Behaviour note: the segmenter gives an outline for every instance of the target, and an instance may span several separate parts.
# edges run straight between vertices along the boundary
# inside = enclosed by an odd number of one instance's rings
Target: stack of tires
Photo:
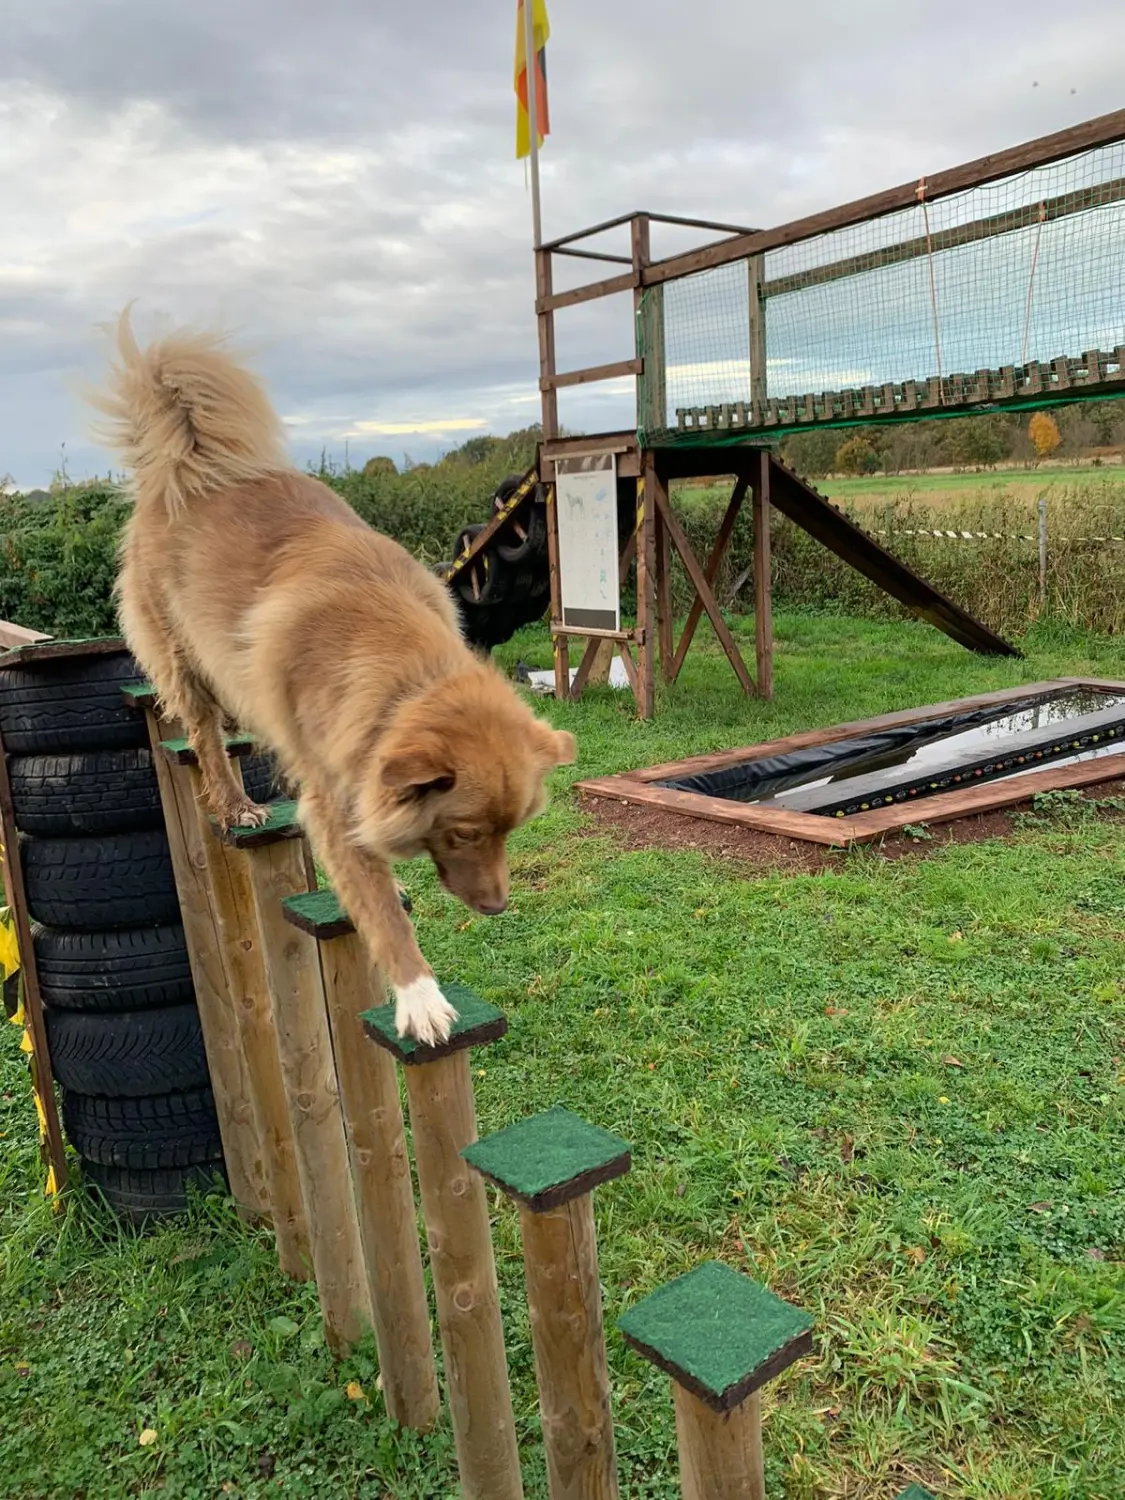
[[[486,650],[507,641],[518,629],[541,618],[548,607],[550,590],[544,486],[537,485],[529,498],[472,563],[452,580],[451,586],[462,616],[467,640]],[[523,482],[524,475],[511,475],[498,486],[492,500],[493,513],[501,509]],[[484,523],[463,528],[454,541],[454,558],[484,529]]]
[[[0,714],[52,1068],[63,1093],[63,1121],[68,1138],[82,1160],[84,1178],[123,1216],[136,1220],[184,1209],[190,1181],[211,1181],[222,1168],[222,1152],[159,792],[143,715],[123,702],[121,688],[143,676],[125,650],[0,666]],[[267,792],[268,767],[257,763],[252,794]]]

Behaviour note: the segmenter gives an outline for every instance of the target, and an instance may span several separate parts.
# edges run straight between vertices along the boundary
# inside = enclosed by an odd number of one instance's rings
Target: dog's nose
[[[491,916],[501,914],[507,909],[508,903],[507,897],[491,901],[482,901],[477,904],[477,909],[483,914]]]

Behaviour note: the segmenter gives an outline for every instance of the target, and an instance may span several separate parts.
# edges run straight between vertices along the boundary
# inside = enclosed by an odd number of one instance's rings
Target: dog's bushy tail
[[[257,377],[234,361],[226,351],[221,336],[204,332],[177,331],[142,349],[133,334],[128,306],[117,321],[115,332],[116,356],[106,388],[89,394],[90,402],[109,419],[99,434],[133,473],[138,504],[158,504],[173,512],[201,493],[241,482],[287,467],[282,425]]]

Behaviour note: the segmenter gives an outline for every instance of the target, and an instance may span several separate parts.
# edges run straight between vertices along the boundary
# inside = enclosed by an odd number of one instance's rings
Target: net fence
[[[814,423],[838,426],[893,417],[926,417],[1006,406],[1030,406],[1125,393],[1125,142],[1115,142],[992,183],[930,200],[921,181],[915,204],[902,210],[647,289],[641,304],[639,335],[645,363],[639,420],[647,442],[736,439],[749,433],[794,430]]]

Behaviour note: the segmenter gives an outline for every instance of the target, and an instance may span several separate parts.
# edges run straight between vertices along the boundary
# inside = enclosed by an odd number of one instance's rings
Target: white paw
[[[451,1028],[457,1017],[457,1012],[445,998],[437,982],[430,976],[423,976],[396,990],[395,1024],[399,1036],[411,1036],[424,1045],[436,1045],[447,1040]]]

